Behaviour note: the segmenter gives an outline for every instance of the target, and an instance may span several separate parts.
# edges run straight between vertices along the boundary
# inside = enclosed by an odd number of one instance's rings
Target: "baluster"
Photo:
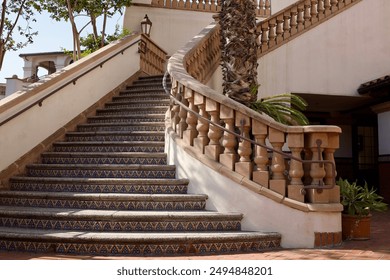
[[[332,13],[337,11],[338,9],[337,4],[338,6],[338,0],[331,0],[331,9]]]
[[[331,5],[330,0],[326,0],[324,1],[325,17],[330,15],[331,13]]]
[[[291,36],[295,35],[297,33],[298,29],[298,21],[297,23],[298,16],[298,12],[297,7],[293,7],[291,11],[290,28],[290,32]]]
[[[325,11],[324,4],[324,0],[319,0],[318,3],[318,19],[320,20],[324,18],[325,18]]]
[[[265,15],[269,15],[267,16],[271,15],[271,2],[270,0],[266,0],[265,4],[265,8],[266,12],[265,10]]]
[[[353,2],[353,0],[345,0],[344,3],[345,1],[345,6],[347,6]]]
[[[265,22],[261,24],[261,51],[264,52],[268,50],[269,46],[269,38],[268,40],[269,29],[268,22]]]
[[[220,141],[223,135],[223,133],[221,129],[211,124],[210,123],[208,134],[209,139],[210,139],[209,143],[205,148],[205,155],[216,161],[219,161],[219,155],[220,155],[222,151],[222,147],[220,143]],[[210,116],[210,119],[213,123],[220,124],[220,104],[215,101],[210,99],[206,99],[206,110]]]
[[[283,17],[284,17],[283,24],[283,36],[284,40],[288,39],[291,35],[291,14],[289,13],[285,13]]]
[[[312,156],[312,161],[319,160],[323,160],[323,153],[324,149],[327,145],[327,134],[319,132],[312,132],[308,134],[307,147],[311,150]],[[324,185],[325,169],[323,163],[310,163],[310,169],[311,185],[315,186],[319,186]],[[307,195],[308,202],[313,203],[329,203],[329,191],[321,189],[307,189]]]
[[[306,0],[304,4],[304,24],[305,28],[309,27],[311,24],[311,12],[310,5],[311,7],[310,0]]]
[[[290,183],[287,187],[287,196],[292,199],[302,202],[304,202],[304,197],[302,177],[304,176],[304,171],[302,162],[291,158],[289,170]],[[288,146],[291,152],[291,155],[295,158],[301,159],[301,153],[304,147],[304,134],[303,129],[298,127],[296,128],[293,127],[289,129],[288,138]]]
[[[281,15],[277,17],[276,22],[276,44],[283,42],[283,15]]]
[[[207,135],[209,128],[209,123],[205,120],[199,117],[198,122],[196,128],[198,132],[198,137],[193,140],[194,142],[194,147],[195,147],[203,153],[204,153],[204,147],[209,143],[209,139]],[[198,105],[199,114],[203,117],[208,119],[208,115],[205,109],[206,104],[205,103],[205,98],[204,96],[200,94],[195,92],[194,99],[194,103],[197,107]]]
[[[245,140],[240,140],[238,147],[238,155],[240,156],[239,161],[235,165],[235,171],[249,179],[251,179],[253,170],[253,163],[251,159],[252,150],[250,141]],[[240,128],[240,134],[246,138],[250,138],[251,123],[250,118],[238,112],[236,114],[236,120],[235,122],[236,126]]]
[[[178,0],[171,0],[171,6],[173,9],[177,8],[178,4]]]
[[[269,187],[269,171],[267,165],[269,161],[267,148],[255,144],[254,150],[255,148],[254,162],[255,164],[253,174],[253,181],[267,188]],[[256,142],[262,145],[266,146],[266,139],[268,132],[268,126],[256,120],[252,120],[252,133],[254,136]]]
[[[318,5],[317,7],[318,0],[311,0],[311,8],[310,12],[311,16],[311,22],[312,24],[318,22]]]
[[[303,30],[304,30],[304,14],[305,8],[303,4],[299,4],[297,9],[298,11],[297,24],[298,22],[298,32],[299,32]]]
[[[197,1],[192,1],[191,4],[191,10],[197,10],[198,9],[198,5]]]
[[[334,154],[335,150],[339,148],[339,134],[337,133],[328,133],[328,146],[324,148],[324,159],[332,162],[335,163]],[[337,175],[337,173],[335,170],[335,174],[332,174],[332,168],[330,164],[326,164],[325,167],[325,185],[329,185],[333,184],[334,180]],[[332,189],[328,190],[329,192],[329,202],[332,203],[339,203],[340,201],[340,190],[339,186],[336,186]]]
[[[272,161],[271,165],[272,177],[270,181],[270,189],[284,196],[286,195],[286,182],[284,174],[285,168],[285,163],[283,155],[274,151],[272,154]],[[285,137],[284,133],[280,131],[270,127],[269,130],[269,140],[273,148],[277,151],[281,152],[283,146],[285,142]]]
[[[269,33],[268,37],[269,43],[268,41],[268,46],[270,49],[274,47],[276,42],[276,20],[274,19],[270,19],[269,22]]]
[[[204,9],[206,11],[210,11],[211,10],[211,6],[209,0],[205,0]]]
[[[178,8],[180,9],[184,9],[185,5],[184,0],[179,0],[178,4]]]
[[[339,0],[338,5],[338,9],[341,9],[345,7],[345,1],[343,0]]]
[[[177,125],[177,130],[176,128],[177,134],[181,137],[179,138],[183,138],[183,134],[187,127],[188,126],[186,120],[187,116],[187,112],[184,108],[180,106],[178,114],[179,119],[180,119],[178,124]],[[177,96],[178,100],[184,104],[184,105],[188,106],[188,104],[184,97],[184,94],[185,88],[181,90],[179,96]]]
[[[196,130],[197,120],[197,116],[189,111],[188,110],[186,122],[187,122],[187,129],[184,133],[183,138],[186,144],[193,146],[193,142],[194,138],[198,135],[198,131]],[[186,98],[188,105],[189,108],[197,113],[198,112],[198,108],[194,103],[194,95],[192,90],[186,88],[185,95],[184,93],[184,98]]]
[[[257,12],[257,16],[260,16],[261,17],[265,15],[266,14],[265,11],[265,2],[264,0],[260,0],[258,3],[256,8]]]
[[[236,136],[226,131],[225,131],[223,135],[222,145],[224,149],[223,154],[221,154],[219,160],[221,164],[233,171],[235,170],[235,164],[238,160],[238,155],[236,151],[237,141]],[[229,131],[235,131],[235,117],[234,110],[221,104],[220,111],[220,118],[225,122],[225,128]]]
[[[177,125],[180,120],[179,116],[180,106],[174,102],[173,102],[171,110],[171,126],[174,130],[176,133]],[[172,92],[173,96],[177,98],[179,96],[180,86],[180,85],[177,81],[175,87],[172,87]]]

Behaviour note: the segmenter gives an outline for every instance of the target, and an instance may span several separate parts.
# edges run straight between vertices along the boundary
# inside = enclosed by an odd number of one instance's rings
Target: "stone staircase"
[[[278,233],[246,232],[241,230],[242,213],[222,213],[205,210],[207,195],[187,193],[188,179],[176,179],[175,166],[167,165],[167,158],[164,152],[164,120],[169,101],[161,86],[162,76],[142,77],[109,102],[85,123],[78,125],[77,131],[67,133],[65,141],[54,143],[51,150],[42,154],[41,162],[28,165],[24,174],[10,179],[10,190],[0,192],[0,250],[99,255],[139,255],[216,254],[259,251],[279,247],[281,238]]]

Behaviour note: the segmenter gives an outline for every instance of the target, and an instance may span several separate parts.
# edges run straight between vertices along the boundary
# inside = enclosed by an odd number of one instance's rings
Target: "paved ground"
[[[283,249],[251,254],[222,255],[214,256],[199,256],[171,257],[167,258],[161,257],[152,257],[143,259],[167,259],[171,260],[175,259],[188,260],[339,260],[390,260],[390,210],[384,213],[374,213],[372,222],[371,239],[366,241],[344,241],[341,247],[333,249]],[[0,252],[0,260],[64,260],[69,259],[73,260],[77,259],[92,260],[96,259],[125,260],[139,260],[142,258],[130,257],[109,257],[87,256],[73,256],[50,254],[19,253],[17,252]]]

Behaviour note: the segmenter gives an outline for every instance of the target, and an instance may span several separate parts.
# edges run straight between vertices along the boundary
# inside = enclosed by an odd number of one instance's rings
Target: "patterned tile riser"
[[[52,199],[28,198],[14,198],[0,197],[0,204],[4,206],[6,205],[10,206],[27,207],[63,208],[82,209],[118,210],[136,210],[163,211],[172,210],[176,211],[193,210],[205,210],[205,201],[184,201],[186,202],[178,201],[159,202],[141,201],[105,201],[101,200],[97,201],[91,200],[74,200]]]
[[[151,232],[172,232],[195,231],[239,231],[241,228],[241,223],[238,221],[200,221],[196,222],[186,221],[146,222],[106,221],[86,221],[60,220],[13,218],[5,217],[0,219],[0,226],[36,229],[55,230],[71,230],[94,231],[113,231],[118,232],[122,231],[133,232]]]
[[[97,116],[140,116],[144,116],[145,114],[145,112],[130,110],[111,110],[105,109],[107,110],[102,110],[97,113]],[[166,109],[151,109],[153,110],[148,110],[148,113],[151,114],[163,114],[168,110]]]
[[[67,141],[74,142],[79,142],[86,141],[84,142],[93,141],[112,141],[110,142],[119,141],[145,141],[156,142],[160,142],[164,141],[165,137],[163,135],[159,136],[150,136],[122,135],[105,135],[103,136],[96,135],[92,136],[67,136]]]
[[[117,146],[111,145],[113,146],[77,146],[73,145],[65,146],[67,145],[64,145],[60,146],[55,146],[53,151],[56,152],[74,152],[95,153],[95,152],[102,153],[109,153],[114,152],[112,153],[121,152],[131,152],[154,153],[163,153],[164,151],[164,147],[152,146],[151,147],[135,146],[128,145],[128,146],[123,145]]]
[[[60,177],[83,178],[145,178],[158,178],[175,179],[175,171],[159,171],[137,170],[96,170],[74,169],[62,169],[58,170],[54,169],[36,169],[28,168],[27,173],[29,176],[38,177]]]
[[[124,131],[128,132],[137,131],[149,131],[154,132],[156,131],[161,132],[165,131],[165,126],[157,126],[159,125],[153,126],[146,126],[138,125],[140,126],[131,125],[111,126],[99,126],[97,123],[96,125],[84,126],[79,126],[78,129],[79,132],[83,132],[104,131]]]
[[[228,253],[251,252],[260,252],[269,249],[280,247],[280,240],[267,240],[244,242],[211,242],[213,243],[198,242],[178,244],[96,244],[63,243],[57,244],[29,241],[0,240],[0,250],[15,251],[42,252],[52,252],[68,254],[95,255],[121,255],[144,256],[178,255],[187,254],[221,254]]]
[[[128,124],[144,122],[154,122],[158,123],[164,121],[164,117],[158,118],[155,117],[151,118],[115,118],[108,117],[104,118],[92,118],[88,120],[88,123],[98,123],[96,124],[103,123],[124,123]]]
[[[84,158],[72,157],[67,158],[65,157],[45,157],[42,159],[42,163],[47,164],[123,164],[136,164],[159,165],[167,165],[167,160],[163,158],[101,158],[103,157],[96,158],[92,158],[88,157]]]
[[[119,184],[115,185],[91,185],[86,183],[78,185],[74,184],[56,183],[58,184],[50,183],[33,183],[31,182],[27,183],[17,182],[19,183],[11,182],[11,189],[18,191],[40,191],[49,192],[47,191],[56,192],[70,192],[93,193],[128,193],[151,194],[183,194],[187,193],[187,185],[176,185],[172,186],[166,185],[123,185]]]

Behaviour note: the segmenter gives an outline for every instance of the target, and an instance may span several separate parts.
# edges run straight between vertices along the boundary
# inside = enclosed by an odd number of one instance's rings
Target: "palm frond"
[[[296,95],[288,93],[277,95],[265,98],[252,103],[251,108],[259,112],[263,112],[271,117],[275,120],[284,124],[291,125],[306,125],[310,123],[307,118],[301,111],[306,109],[307,105],[306,101],[302,98]]]

